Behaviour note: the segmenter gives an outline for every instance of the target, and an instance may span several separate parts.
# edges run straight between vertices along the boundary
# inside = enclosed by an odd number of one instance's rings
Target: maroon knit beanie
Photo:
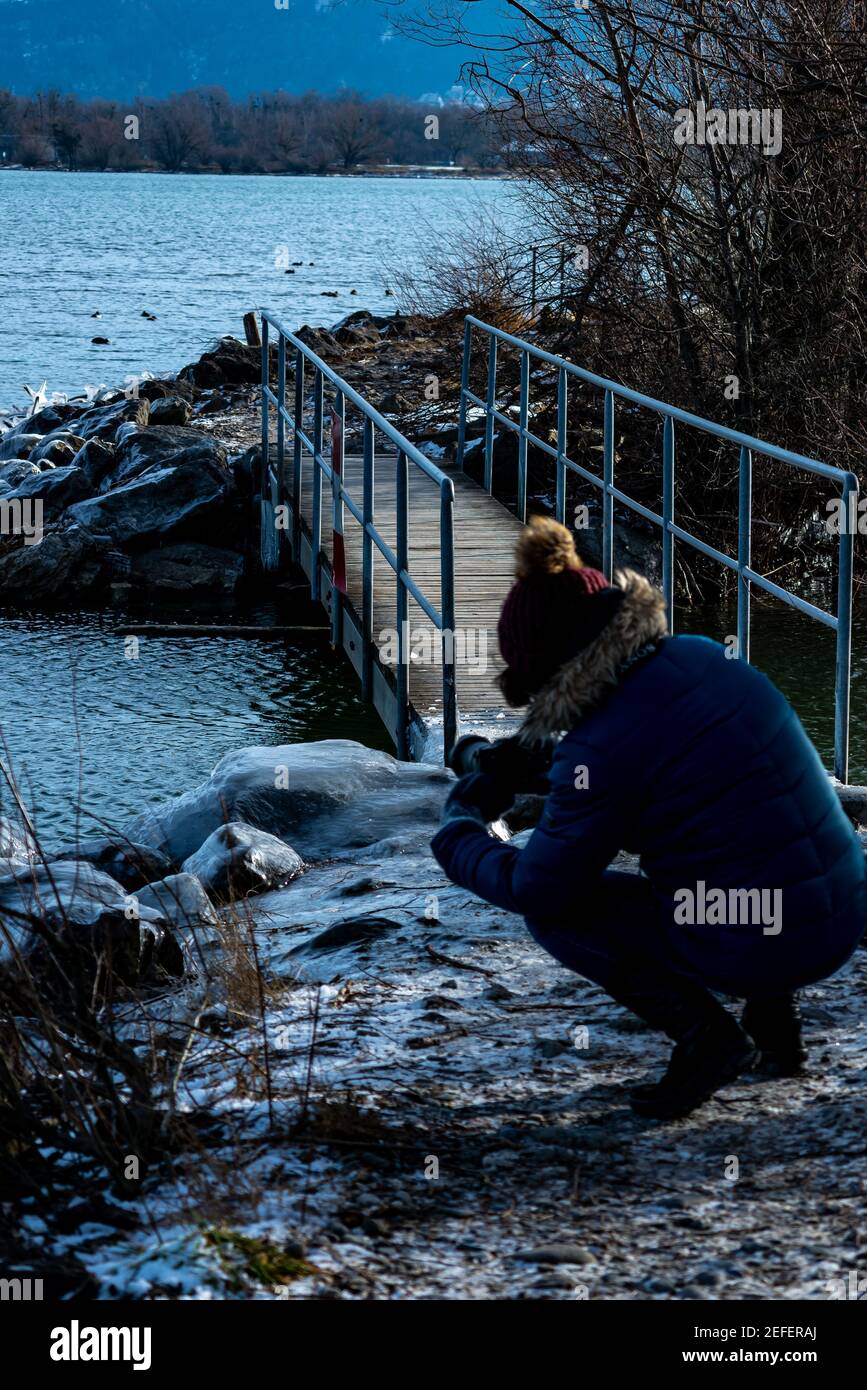
[[[598,636],[622,603],[623,591],[612,587],[600,571],[582,566],[568,528],[549,518],[535,517],[521,534],[516,551],[516,580],[504,602],[498,626],[499,647],[507,668],[501,678],[502,691],[511,705],[523,705],[548,682],[564,663],[572,659]]]

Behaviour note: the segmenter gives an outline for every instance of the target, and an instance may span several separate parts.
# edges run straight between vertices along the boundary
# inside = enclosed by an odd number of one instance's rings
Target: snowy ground
[[[96,1223],[89,1205],[66,1214],[64,1235],[48,1234],[34,1216],[29,1236],[46,1255],[75,1256],[93,1276],[100,1297],[285,1298],[824,1299],[851,1295],[867,1272],[867,1219],[864,1212],[867,1033],[862,1005],[867,959],[862,951],[846,974],[806,992],[804,1003],[812,1069],[806,1080],[736,1083],[687,1122],[662,1123],[637,1120],[626,1106],[624,1086],[664,1065],[666,1042],[540,952],[518,919],[486,906],[445,881],[425,845],[433,822],[315,866],[288,887],[253,899],[256,945],[266,977],[270,1118],[261,1025],[240,978],[205,1009],[200,981],[153,1003],[148,1010],[157,1041],[194,1016],[200,1028],[185,1059],[179,1093],[183,1107],[199,1111],[197,1149],[178,1156],[174,1176],[152,1174],[136,1203],[108,1202]],[[328,950],[314,944],[326,929],[362,914],[386,919],[363,939]]]

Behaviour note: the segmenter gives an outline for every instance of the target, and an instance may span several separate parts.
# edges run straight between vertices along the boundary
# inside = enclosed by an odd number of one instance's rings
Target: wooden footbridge
[[[754,586],[835,630],[835,773],[842,782],[847,777],[854,526],[840,528],[836,613],[829,613],[751,569],[752,477],[754,455],[768,457],[834,482],[841,490],[841,516],[857,515],[858,482],[854,474],[733,431],[599,377],[471,317],[466,319],[455,465],[437,466],[267,310],[262,311],[262,401],[261,560],[271,572],[293,560],[309,576],[312,596],[330,612],[333,644],[343,648],[395,741],[399,757],[418,755],[440,729],[446,757],[460,731],[461,716],[477,725],[503,718],[503,702],[496,683],[500,663],[495,632],[501,604],[512,580],[514,543],[527,511],[527,447],[553,459],[556,478],[555,514],[565,520],[567,472],[602,494],[602,568],[610,578],[614,559],[615,502],[655,524],[661,532],[662,584],[673,631],[675,542],[684,542],[738,574],[738,656],[750,659],[750,593]],[[739,459],[739,532],[737,556],[724,555],[677,524],[675,517],[675,424],[696,428],[734,445]],[[662,417],[661,512],[654,511],[625,494],[615,483],[615,402],[618,398]],[[596,471],[567,456],[567,390],[575,379],[601,394],[603,431],[602,460]],[[532,362],[557,375],[557,442],[540,438],[531,429],[530,384]],[[517,516],[492,496],[493,444],[497,427],[517,435]],[[497,347],[517,351],[520,365],[520,400],[516,414],[497,406]],[[463,471],[469,410],[484,421],[483,486],[470,481]],[[470,390],[470,364],[474,333],[487,342],[487,378],[484,398]],[[271,333],[277,341],[276,389],[272,382]],[[287,366],[293,373],[289,405]]]

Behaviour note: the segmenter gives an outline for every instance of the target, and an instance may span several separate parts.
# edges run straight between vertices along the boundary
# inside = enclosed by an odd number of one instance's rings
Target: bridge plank
[[[455,559],[456,631],[467,638],[466,650],[457,665],[458,700],[463,714],[499,713],[504,705],[494,680],[502,665],[497,648],[496,629],[500,608],[512,581],[514,544],[521,527],[515,516],[461,472],[440,464],[453,480],[455,488]],[[440,602],[439,488],[411,465],[409,481],[409,572],[430,603],[438,610]],[[377,454],[374,491],[374,523],[388,545],[396,547],[395,457]],[[374,547],[374,636],[380,652],[395,623],[395,576],[385,560]],[[412,663],[409,673],[410,699],[422,715],[442,711],[442,666]],[[357,613],[361,608],[361,526],[345,508],[344,529],[348,597]],[[439,638],[433,625],[411,598],[409,604],[410,633],[425,651],[437,652]],[[353,454],[344,460],[344,484],[353,501],[361,508],[363,460]],[[330,488],[322,482],[322,551],[332,559],[332,502]],[[312,525],[313,487],[310,460],[306,456],[302,472],[302,515],[309,529]],[[291,471],[291,459],[287,458],[286,475]]]

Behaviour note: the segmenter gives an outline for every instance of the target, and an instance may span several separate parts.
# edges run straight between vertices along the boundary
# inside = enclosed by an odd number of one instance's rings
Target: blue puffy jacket
[[[850,956],[867,925],[864,853],[814,748],[785,698],[765,676],[709,639],[695,636],[665,637],[660,594],[639,577],[625,571],[617,580],[627,590],[622,610],[591,648],[566,666],[534,701],[525,727],[528,737],[551,736],[566,729],[555,750],[544,814],[525,847],[520,849],[492,838],[480,824],[461,818],[446,823],[433,840],[433,853],[450,878],[495,905],[522,915],[532,924],[581,922],[581,904],[619,850],[637,854],[677,953],[710,983],[749,988],[772,970],[781,987],[793,988],[832,973]],[[737,890],[767,889],[766,902],[780,904],[779,923],[767,930],[768,917],[756,920]],[[727,909],[722,914],[706,908],[711,890],[724,890]]]

